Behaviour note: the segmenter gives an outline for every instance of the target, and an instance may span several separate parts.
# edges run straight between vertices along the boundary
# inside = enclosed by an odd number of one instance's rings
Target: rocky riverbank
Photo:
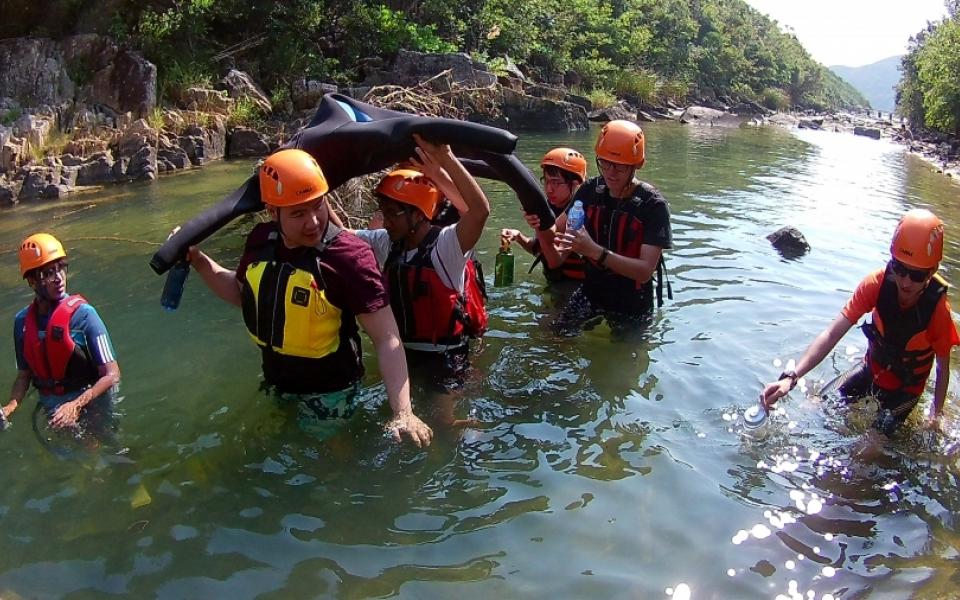
[[[0,41],[0,205],[10,206],[22,201],[55,200],[79,189],[153,178],[163,173],[198,167],[209,161],[232,157],[261,156],[272,152],[309,121],[320,98],[327,92],[339,92],[379,106],[494,125],[516,131],[586,129],[591,121],[602,122],[620,118],[641,121],[672,119],[691,126],[729,127],[770,125],[827,130],[897,140],[950,176],[958,174],[958,145],[956,140],[915,136],[898,123],[864,114],[790,115],[773,112],[755,103],[709,99],[684,108],[666,101],[662,107],[628,99],[596,111],[589,100],[560,85],[529,81],[517,68],[497,75],[465,54],[425,54],[401,51],[393,64],[370,68],[363,84],[345,88],[315,80],[295,80],[286,94],[271,99],[247,73],[231,69],[212,86],[175,90],[168,106],[158,106],[156,67],[101,36],[83,35],[57,41],[33,38]]]

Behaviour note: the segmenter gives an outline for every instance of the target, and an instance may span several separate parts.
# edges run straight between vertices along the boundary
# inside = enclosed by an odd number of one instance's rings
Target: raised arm
[[[436,144],[415,135],[414,137],[418,145],[417,152],[421,162],[425,165],[432,163],[427,169],[438,167],[446,172],[463,199],[466,209],[456,227],[457,234],[461,249],[465,252],[474,248],[480,237],[490,213],[489,202],[478,184],[453,154],[449,146]]]

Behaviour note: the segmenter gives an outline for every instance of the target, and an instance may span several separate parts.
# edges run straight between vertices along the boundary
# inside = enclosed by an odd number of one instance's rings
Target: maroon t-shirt
[[[346,388],[362,377],[363,371],[356,315],[376,312],[390,304],[375,257],[369,245],[349,232],[340,232],[321,253],[319,259],[322,284],[328,300],[341,311],[340,345],[336,353],[320,359],[310,359],[280,355],[263,347],[263,368],[266,381],[284,392],[299,393],[313,393],[334,391]],[[314,249],[300,247],[292,249],[285,246],[282,241],[268,241],[270,233],[276,231],[275,223],[263,223],[255,227],[248,236],[243,254],[236,270],[238,283],[245,285],[245,273],[249,264],[259,259],[266,244],[274,244],[274,260],[294,264]]]

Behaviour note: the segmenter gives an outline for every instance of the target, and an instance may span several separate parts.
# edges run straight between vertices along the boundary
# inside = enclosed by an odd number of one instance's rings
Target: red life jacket
[[[921,294],[916,304],[905,311],[900,308],[897,297],[897,289],[888,265],[881,284],[877,304],[872,313],[872,322],[863,325],[862,329],[869,342],[867,356],[875,384],[884,390],[896,390],[918,395],[922,392],[935,358],[935,352],[926,336],[926,332],[936,308],[948,287],[943,279],[935,275]]]
[[[433,344],[440,350],[463,345],[468,339],[482,336],[487,327],[488,319],[485,307],[486,291],[480,264],[472,255],[465,265],[463,295],[446,286],[435,269],[431,260],[431,254],[436,245],[441,228],[432,227],[420,245],[413,259],[405,263],[401,260],[404,250],[402,243],[394,243],[384,265],[384,273],[391,304],[403,343]]]
[[[77,391],[94,384],[99,378],[98,370],[88,355],[74,341],[71,335],[70,322],[73,315],[86,301],[81,295],[72,295],[59,302],[49,317],[44,337],[42,341],[39,332],[35,301],[28,307],[24,324],[23,354],[33,376],[34,386],[43,394],[62,394]]]
[[[639,182],[630,198],[619,199],[611,197],[601,179],[597,178],[585,184],[578,193],[583,202],[585,217],[584,224],[594,241],[615,253],[630,258],[639,258],[644,237],[644,218],[647,202],[652,200],[659,194],[653,186],[644,182]],[[586,259],[585,288],[588,298],[604,309],[633,314],[647,312],[653,309],[653,279],[642,283],[603,268],[591,259]],[[665,264],[662,255],[656,271],[657,285],[656,294],[658,306],[663,304],[662,294],[663,284],[666,279]],[[667,279],[668,298],[672,299],[672,289]]]

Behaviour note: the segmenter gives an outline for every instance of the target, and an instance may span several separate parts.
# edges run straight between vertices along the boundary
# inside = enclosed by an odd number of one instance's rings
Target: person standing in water
[[[483,301],[482,281],[473,258],[473,250],[480,238],[490,212],[489,202],[479,185],[456,158],[449,146],[434,144],[414,135],[419,159],[410,163],[414,168],[397,169],[387,174],[376,187],[376,199],[384,220],[382,229],[357,230],[353,232],[370,245],[383,271],[392,307],[412,371],[421,372],[449,387],[459,387],[469,366],[469,339],[483,334],[487,318]],[[462,208],[457,222],[440,227],[433,222],[442,196],[450,198]]]
[[[300,428],[322,439],[334,435],[355,410],[363,369],[358,323],[372,338],[393,416],[384,428],[399,442],[404,434],[418,446],[430,445],[433,431],[412,412],[407,366],[397,329],[373,254],[365,243],[331,223],[326,194],[330,186],[315,159],[300,149],[284,149],[268,157],[258,171],[261,196],[273,220],[255,226],[247,238],[244,251],[236,271],[222,267],[195,246],[189,249],[188,260],[214,294],[228,303],[241,308],[247,330],[261,350],[264,379],[282,400],[296,403]]]
[[[554,330],[567,335],[578,333],[584,325],[602,317],[617,331],[633,329],[652,313],[654,302],[653,276],[662,270],[662,251],[672,246],[672,235],[667,201],[655,187],[636,178],[636,171],[645,164],[645,137],[640,127],[631,121],[615,120],[605,125],[598,137],[595,148],[600,176],[589,180],[577,189],[574,199],[582,201],[585,214],[584,226],[575,231],[566,230],[557,237],[557,248],[563,261],[573,252],[587,259],[583,285],[575,292],[554,325]],[[658,299],[662,291],[657,287]]]
[[[587,163],[585,157],[579,152],[571,148],[559,147],[551,150],[545,154],[540,163],[542,171],[541,181],[548,201],[552,209],[557,215],[556,232],[562,233],[566,230],[567,213],[573,202],[576,192],[586,179],[587,171]],[[585,258],[575,253],[569,253],[564,261],[551,268],[551,257],[546,255],[540,247],[540,218],[536,215],[528,213],[525,217],[527,222],[537,233],[532,238],[525,235],[516,229],[504,228],[501,232],[501,241],[510,242],[516,241],[526,251],[544,261],[544,276],[550,282],[554,283],[562,281],[582,281],[585,276]]]
[[[818,365],[862,316],[871,312],[871,321],[861,326],[868,340],[868,349],[861,367],[844,378],[839,388],[842,397],[847,403],[868,395],[876,396],[881,406],[874,428],[889,436],[901,425],[917,404],[935,362],[936,380],[931,413],[926,426],[939,428],[949,382],[950,350],[960,342],[946,294],[948,284],[936,273],[943,256],[944,230],[942,221],[927,209],[915,209],[906,213],[899,222],[893,236],[888,264],[865,277],[834,321],[815,338],[792,370],[781,373],[777,380],[764,386],[760,399],[769,408],[796,386],[798,380]]]
[[[106,326],[95,309],[81,295],[67,295],[67,255],[60,241],[48,233],[38,233],[25,238],[19,249],[20,273],[34,292],[34,300],[15,315],[13,332],[17,374],[11,389],[9,402],[0,409],[2,421],[7,421],[18,408],[32,384],[38,390],[40,406],[45,410],[51,426],[57,428],[80,427],[96,435],[107,434],[112,422],[112,391],[120,379],[120,371]]]

